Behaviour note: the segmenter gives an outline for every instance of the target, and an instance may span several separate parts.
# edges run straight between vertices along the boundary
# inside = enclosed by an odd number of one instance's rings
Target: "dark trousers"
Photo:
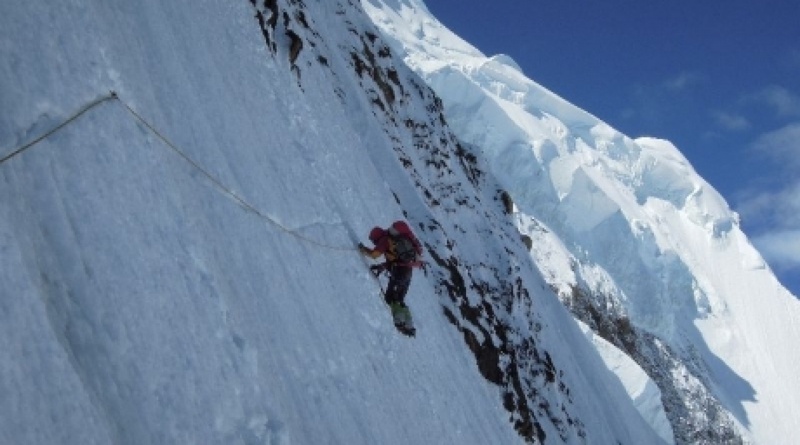
[[[405,306],[404,299],[408,290],[411,281],[413,269],[409,266],[393,265],[388,266],[389,280],[385,297],[386,304],[399,303]]]

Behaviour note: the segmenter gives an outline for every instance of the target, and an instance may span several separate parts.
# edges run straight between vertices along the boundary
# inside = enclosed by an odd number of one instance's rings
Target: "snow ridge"
[[[786,416],[786,410],[794,412],[800,404],[800,386],[789,384],[800,355],[779,338],[796,338],[800,304],[780,285],[738,227],[738,217],[712,187],[699,177],[674,145],[655,138],[631,139],[525,77],[507,56],[487,57],[449,31],[428,12],[420,0],[402,2],[361,1],[394,50],[433,88],[443,101],[445,118],[460,140],[477,148],[504,189],[513,197],[522,231],[536,240],[533,255],[544,277],[578,318],[634,360],[658,383],[677,443],[752,441],[778,444],[796,428],[795,416]],[[598,289],[594,271],[602,271],[606,284]]]

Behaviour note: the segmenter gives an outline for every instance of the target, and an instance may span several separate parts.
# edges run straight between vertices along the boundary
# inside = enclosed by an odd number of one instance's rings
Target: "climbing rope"
[[[49,137],[71,123],[86,112],[106,101],[114,99],[118,99],[115,92],[112,91],[108,94],[97,99],[87,104],[72,115],[59,125],[38,137],[32,141],[22,146],[0,159],[0,165]]]
[[[246,201],[190,157],[174,143],[118,96],[116,92],[112,91],[105,95],[100,97],[88,103],[57,126],[33,140],[14,150],[7,155],[0,159],[0,165],[51,136],[77,119],[83,114],[107,101],[114,100],[123,106],[126,111],[143,125],[168,147],[194,168],[203,174],[218,190],[231,198],[242,207],[286,233],[299,239],[326,249],[345,251],[354,251],[358,249],[351,247],[343,247],[328,245],[307,237],[285,226]]]

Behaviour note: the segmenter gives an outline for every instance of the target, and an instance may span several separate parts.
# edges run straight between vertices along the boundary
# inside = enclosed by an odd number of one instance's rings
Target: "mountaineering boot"
[[[414,336],[415,331],[410,310],[405,304],[397,302],[392,302],[390,306],[395,326],[398,330],[407,335]]]

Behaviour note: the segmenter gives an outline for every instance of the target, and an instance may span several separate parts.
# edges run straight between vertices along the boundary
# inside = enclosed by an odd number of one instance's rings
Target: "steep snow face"
[[[5,345],[0,351],[0,443],[245,443],[344,443],[351,444],[581,442],[640,444],[660,442],[592,347],[534,269],[513,224],[496,200],[497,185],[468,148],[461,146],[444,123],[440,101],[391,52],[360,8],[346,1],[303,2],[133,1],[104,0],[58,3],[36,0],[5,6],[0,18],[1,146],[1,157],[62,123],[82,106],[115,90],[120,98],[103,101],[43,140],[0,164],[0,329]],[[408,298],[419,332],[413,341],[396,333],[376,283],[353,246],[372,226],[405,217],[411,221],[427,249],[428,272],[416,272]]]
[[[263,214],[248,212],[178,155],[115,100],[103,103],[39,144],[0,165],[0,329],[4,346],[0,351],[0,442],[9,444],[304,443],[519,443],[495,386],[483,380],[457,332],[443,319],[432,289],[421,273],[414,281],[409,299],[421,333],[413,341],[398,335],[361,258],[354,252],[351,232],[364,236],[372,225],[403,217],[373,159],[397,163],[383,130],[375,123],[368,97],[357,88],[348,53],[327,47],[328,70],[307,51],[293,71],[283,27],[275,33],[276,55],[268,50],[250,2],[103,1],[55,4],[39,0],[4,6],[0,20],[1,96],[0,145],[3,155],[58,124],[81,105],[113,90],[204,169]],[[344,24],[360,29],[369,23],[358,9],[328,1],[305,10],[305,20],[330,42],[361,47]],[[298,12],[280,2],[281,10],[296,18]]]
[[[567,295],[576,286],[587,289],[572,269],[601,268],[613,284],[614,291],[605,296],[622,305],[616,311],[661,358],[673,363],[677,356],[696,381],[696,390],[716,397],[748,437],[759,443],[782,443],[796,431],[800,417],[800,385],[794,375],[800,364],[800,350],[792,346],[799,333],[800,303],[780,285],[739,228],[737,217],[713,188],[697,175],[681,153],[669,142],[652,138],[630,139],[593,116],[567,102],[526,77],[508,56],[487,57],[453,34],[428,13],[421,0],[392,1],[362,0],[366,10],[407,63],[443,98],[446,119],[461,140],[478,147],[520,211],[552,231],[565,252],[559,265],[547,267],[537,260],[550,285]],[[697,425],[685,426],[678,439],[689,441]],[[662,378],[673,386],[680,376]]]

